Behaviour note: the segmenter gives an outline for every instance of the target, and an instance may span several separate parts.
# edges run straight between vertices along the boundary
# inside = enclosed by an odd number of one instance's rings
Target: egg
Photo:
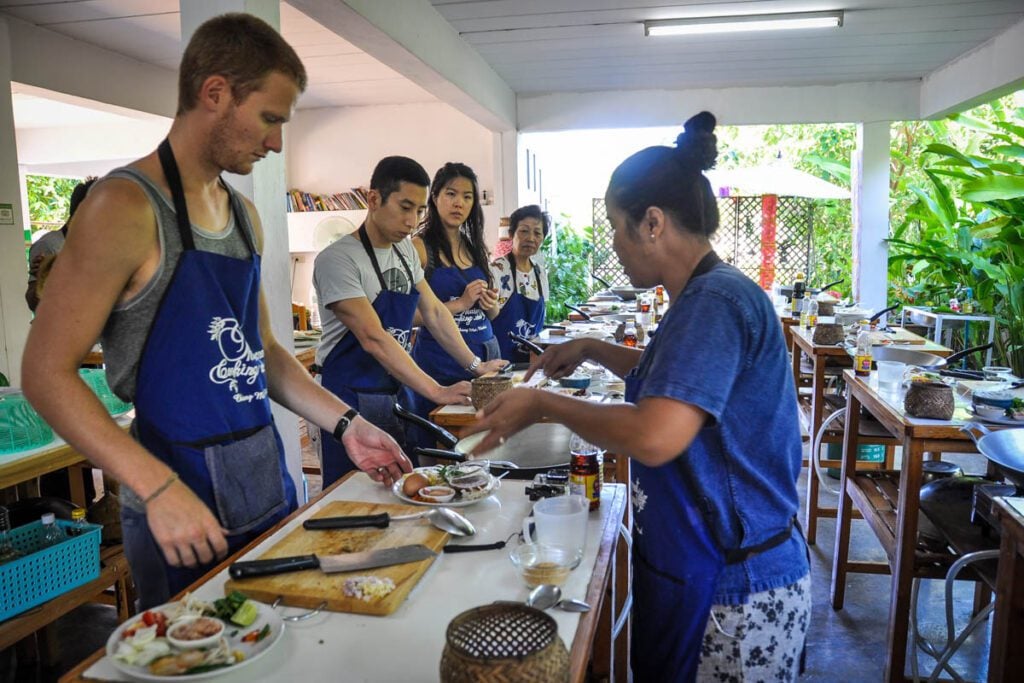
[[[402,489],[404,494],[409,497],[413,497],[423,488],[429,485],[429,481],[425,475],[415,472],[405,478]]]

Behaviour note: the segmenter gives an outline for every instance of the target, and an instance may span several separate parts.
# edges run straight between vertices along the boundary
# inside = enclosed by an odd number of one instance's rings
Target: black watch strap
[[[359,414],[355,408],[350,408],[339,420],[333,431],[333,437],[340,442],[345,431],[351,423]]]

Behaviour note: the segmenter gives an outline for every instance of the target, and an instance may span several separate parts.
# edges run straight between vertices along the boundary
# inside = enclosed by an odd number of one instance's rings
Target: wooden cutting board
[[[393,613],[403,601],[435,558],[429,558],[419,562],[350,572],[327,574],[317,569],[241,580],[229,579],[225,585],[225,595],[235,589],[260,602],[271,603],[280,598],[285,605],[315,609],[326,600],[326,610],[384,616]],[[442,551],[450,535],[436,528],[424,520],[394,522],[386,529],[375,528],[311,531],[299,526],[258,559],[266,559],[315,553],[323,555],[365,551],[420,543],[438,552]],[[423,511],[423,507],[335,500],[316,514],[315,518],[348,515],[363,515],[385,513],[397,515]],[[384,597],[367,602],[358,598],[345,596],[343,590],[345,580],[354,576],[373,576],[392,579],[396,588]]]
[[[889,338],[892,339],[894,344],[905,344],[922,345],[926,343],[926,339],[903,328],[893,328],[896,333],[889,335],[885,335]]]

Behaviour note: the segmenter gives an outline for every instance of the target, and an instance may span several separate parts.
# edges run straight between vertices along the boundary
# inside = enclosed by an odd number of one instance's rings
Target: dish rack
[[[43,547],[41,542],[43,525],[40,520],[11,530],[8,535],[13,547],[25,555],[0,566],[0,622],[54,598],[98,578],[100,573],[100,555],[101,525],[86,524],[84,534],[72,536],[53,546]],[[67,533],[74,527],[70,521],[57,520],[57,524]]]
[[[112,390],[107,383],[105,370],[93,368],[83,368],[78,371],[83,380],[98,397],[110,415],[115,416],[126,412],[132,409],[133,405],[120,399]]]
[[[13,453],[40,447],[50,443],[54,437],[52,430],[38,414],[18,390],[6,390],[0,394],[0,454]]]

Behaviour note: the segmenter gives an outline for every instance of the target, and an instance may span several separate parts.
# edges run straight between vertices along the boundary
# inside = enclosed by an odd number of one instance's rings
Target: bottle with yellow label
[[[861,330],[858,334],[854,359],[854,366],[855,374],[859,376],[866,376],[870,375],[873,360],[871,335],[867,321],[861,321]]]

